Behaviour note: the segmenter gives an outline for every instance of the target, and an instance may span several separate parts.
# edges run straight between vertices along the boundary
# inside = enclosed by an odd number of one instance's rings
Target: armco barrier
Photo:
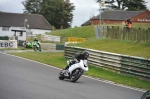
[[[64,50],[64,44],[56,44],[56,50]]]
[[[41,43],[41,45],[42,49],[53,50],[64,50],[64,44],[59,44],[47,43]]]
[[[64,56],[67,58],[72,58],[75,54],[83,52],[85,50],[89,51],[90,55],[89,59],[89,63],[102,68],[109,69],[115,71],[119,72],[117,73],[133,76],[144,79],[149,80],[150,80],[150,60],[149,60],[145,58],[140,57],[130,56],[119,54],[112,53],[101,51],[99,51],[91,49],[87,49],[79,47],[67,46],[65,46],[64,51]]]

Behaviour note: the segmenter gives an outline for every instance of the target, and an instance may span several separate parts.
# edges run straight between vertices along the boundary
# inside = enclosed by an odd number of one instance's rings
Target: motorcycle
[[[72,65],[67,69],[62,69],[59,74],[59,79],[62,80],[66,79],[70,79],[71,82],[76,82],[84,73],[85,72],[89,71],[88,70],[88,61],[86,60],[79,60],[81,61]]]
[[[41,46],[39,40],[38,42],[34,41],[32,45],[33,45],[34,52],[35,51],[41,51]]]
[[[23,47],[26,48],[32,48],[32,42],[28,42],[24,41],[23,43]]]
[[[141,99],[150,99],[150,90],[146,91],[142,96]]]

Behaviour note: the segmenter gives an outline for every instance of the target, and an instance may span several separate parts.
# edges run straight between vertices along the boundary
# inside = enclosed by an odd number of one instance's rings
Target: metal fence
[[[95,28],[96,37],[99,38],[108,38],[113,39],[126,40],[130,41],[143,42],[150,42],[150,28],[145,29],[139,28],[134,28],[134,27],[131,29],[126,28],[128,27],[124,27],[120,26],[122,27],[116,26],[102,26],[100,27],[96,26],[98,27],[95,26],[94,30]]]
[[[144,79],[149,80],[150,80],[150,60],[146,59],[146,58],[131,56],[119,54],[112,53],[101,51],[91,49],[87,49],[79,47],[67,46],[65,46],[64,52],[64,56],[67,58],[72,58],[75,54],[83,52],[85,50],[89,51],[90,55],[89,59],[89,63],[93,65],[98,66],[105,69],[109,69],[117,72],[120,74],[123,74],[133,76]]]

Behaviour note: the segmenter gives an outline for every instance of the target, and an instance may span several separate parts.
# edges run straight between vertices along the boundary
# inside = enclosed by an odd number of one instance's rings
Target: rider
[[[34,42],[38,42],[37,36],[36,38],[35,36]]]
[[[26,42],[27,44],[26,39],[23,43],[23,46],[26,47]]]
[[[81,58],[82,60],[86,60],[84,59],[88,60],[89,54],[90,53],[86,50],[84,51],[83,52],[83,53],[75,55],[72,59],[67,62],[68,64],[64,69],[66,70],[72,65],[76,63],[80,62]]]
[[[41,52],[41,46],[38,39],[36,38],[38,37],[35,37],[34,42],[36,42],[39,46],[40,49],[39,49]]]

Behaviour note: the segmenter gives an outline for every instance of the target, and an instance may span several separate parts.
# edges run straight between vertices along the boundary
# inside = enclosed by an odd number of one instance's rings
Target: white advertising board
[[[17,48],[17,40],[0,40],[0,49],[3,48]]]

